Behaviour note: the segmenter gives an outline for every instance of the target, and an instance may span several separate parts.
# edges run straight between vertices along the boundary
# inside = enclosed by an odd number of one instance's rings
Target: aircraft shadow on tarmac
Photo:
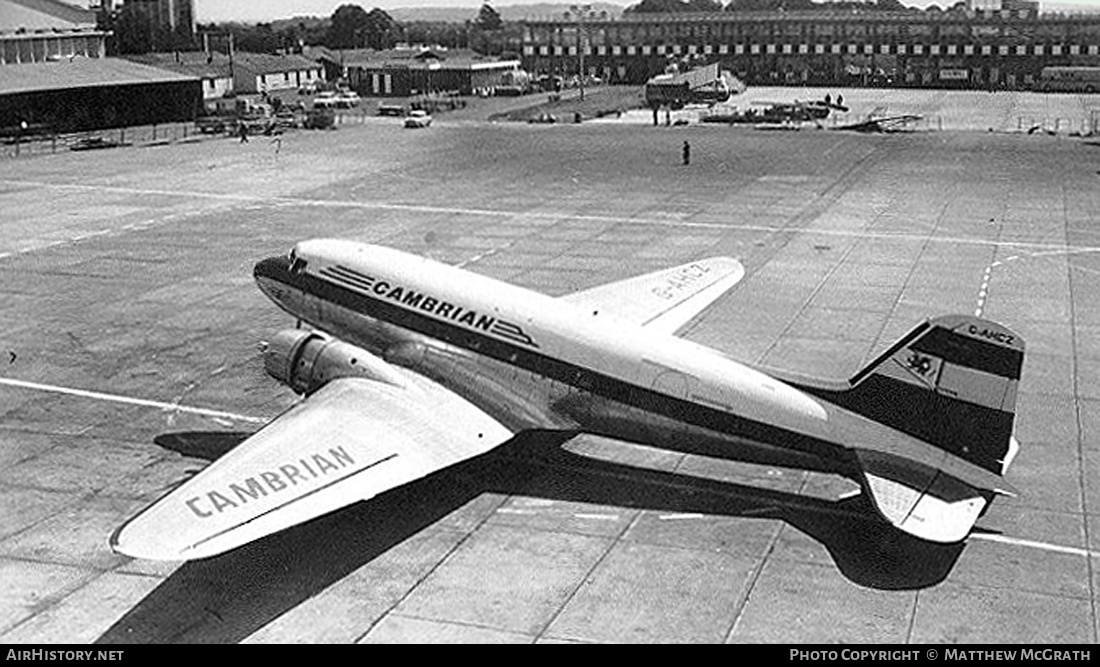
[[[782,520],[821,543],[829,552],[841,573],[857,585],[889,591],[930,587],[946,579],[965,545],[935,545],[906,535],[883,522],[861,496],[834,502],[774,490],[634,467],[565,451],[561,433],[525,434],[508,445],[363,502],[251,543],[221,556],[185,563],[103,634],[95,643],[231,643],[240,641],[414,535],[486,492],[659,511]],[[166,433],[154,439],[158,445],[190,456],[213,459],[245,440],[249,433]]]

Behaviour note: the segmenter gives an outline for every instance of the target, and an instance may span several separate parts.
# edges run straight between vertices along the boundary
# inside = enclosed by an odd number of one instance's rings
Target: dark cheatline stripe
[[[356,273],[349,274],[336,270],[341,267],[336,267],[333,269],[324,268],[320,270],[322,274],[342,282],[368,290],[373,287],[373,281],[370,281]]]
[[[1023,361],[1023,353],[1019,350],[1008,348],[960,334],[938,326],[912,345],[912,349],[941,358],[948,362],[1015,380],[1020,378]]]
[[[438,320],[423,313],[309,274],[291,274],[282,258],[272,258],[256,264],[256,275],[279,281],[351,310],[498,360],[605,398],[702,428],[763,443],[776,443],[827,458],[835,453],[838,444],[764,423],[667,395],[532,350],[453,323]]]
[[[840,392],[805,386],[798,387],[835,404],[936,446],[954,455],[997,474],[1001,474],[1013,431],[1014,414],[935,393],[923,387],[875,373],[850,390]]]

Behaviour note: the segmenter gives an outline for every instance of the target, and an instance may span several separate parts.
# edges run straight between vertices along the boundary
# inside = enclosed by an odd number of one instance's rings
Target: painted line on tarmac
[[[988,293],[988,289],[992,271],[995,266],[991,264],[985,270],[981,287],[979,292],[977,306],[975,313],[975,317],[981,317],[984,306]]]
[[[39,245],[31,245],[8,252],[0,253],[0,259],[28,254],[61,246],[75,244],[91,239],[103,237],[108,238],[120,235],[125,232],[143,230],[166,224],[187,217],[201,213],[201,211],[188,211],[186,212],[177,212],[139,222],[128,224],[118,228],[110,228],[80,233],[74,236],[58,239]]]
[[[267,423],[266,419],[220,411],[91,391],[5,378],[0,378],[0,384],[13,387],[54,393],[158,409],[170,412],[180,412],[220,419],[260,424]],[[1100,558],[1100,553],[1076,547],[1070,547],[994,534],[976,533],[971,535],[969,539],[974,539],[1039,549],[1053,552],[1086,557]],[[660,514],[659,520],[687,520],[704,518],[702,514],[695,513]],[[506,508],[498,508],[497,512],[513,514],[536,514],[533,510]],[[576,518],[584,518],[608,520],[618,518],[614,515],[576,514]]]
[[[391,203],[324,200],[287,197],[267,197],[252,195],[149,189],[99,185],[69,184],[3,179],[0,184],[87,191],[97,191],[255,203],[268,207],[277,206],[312,206],[324,208],[353,208],[402,212],[508,218],[566,219],[601,223],[678,228],[715,229],[727,231],[756,231],[768,233],[794,233],[863,239],[900,240],[924,243],[929,242],[990,247],[1023,248],[1059,253],[1100,253],[1100,246],[1073,247],[1060,244],[1013,241],[998,241],[961,237],[929,237],[925,235],[902,233],[897,234],[863,231],[816,229],[792,229],[783,227],[762,225],[735,225],[722,223],[679,221],[613,216],[563,214],[559,212],[508,211]]]
[[[1100,552],[1091,551],[1082,548],[1062,546],[1039,541],[1029,540],[988,533],[975,533],[970,535],[970,539],[974,539],[1039,549],[1048,551],[1085,557],[1100,558]]]
[[[227,412],[136,398],[72,388],[37,383],[5,378],[0,378],[0,384],[18,388],[34,390],[139,406],[154,408],[174,413],[180,412],[204,416],[216,419],[227,419],[232,421],[264,424],[269,420]]]

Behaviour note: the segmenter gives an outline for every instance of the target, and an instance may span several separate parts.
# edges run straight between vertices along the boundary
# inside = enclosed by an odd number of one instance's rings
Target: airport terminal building
[[[567,18],[526,22],[523,35],[523,63],[528,72],[576,74],[583,50],[585,72],[609,81],[638,84],[661,72],[672,61],[693,65],[716,61],[750,85],[867,85],[1019,89],[1033,87],[1046,66],[1100,67],[1100,14],[1038,14],[1034,3],[1020,3],[1015,9],[956,9],[948,11],[892,11],[864,10],[783,12],[726,12],[707,14],[628,14],[619,19]]]

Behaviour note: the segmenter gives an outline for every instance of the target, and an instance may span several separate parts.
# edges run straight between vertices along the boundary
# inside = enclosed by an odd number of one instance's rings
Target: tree
[[[154,51],[167,52],[194,49],[193,37],[187,27],[182,26],[175,31],[165,26],[156,25],[142,6],[128,3],[115,13],[101,12],[97,18],[97,24],[103,29],[113,31],[113,44],[109,46],[109,54],[140,54]]]
[[[345,4],[338,7],[332,15],[330,24],[325,41],[327,46],[338,49],[348,49],[362,46],[362,38],[360,34],[368,23],[368,14],[360,5]]]
[[[401,28],[386,12],[379,8],[373,8],[366,16],[366,23],[362,29],[362,43],[373,49],[390,49],[401,36]]]
[[[234,37],[235,48],[243,52],[262,53],[275,53],[284,47],[281,36],[273,31],[271,24],[267,23],[259,23],[254,26],[234,26],[231,30]]]
[[[152,25],[145,13],[137,10],[136,6],[126,6],[114,13],[102,12],[97,22],[99,28],[113,32],[113,37],[108,44],[108,55],[124,54],[139,54],[151,51],[152,43]]]
[[[461,48],[467,46],[467,29],[463,24],[442,22],[410,22],[402,25],[405,40],[412,44],[424,44],[431,45],[436,44],[450,48]]]
[[[832,4],[816,4],[810,0],[732,0],[726,7],[726,11],[774,11],[778,10],[793,11],[811,11],[821,9],[832,9],[839,6]]]
[[[678,13],[691,11],[686,3],[681,0],[642,0],[640,4],[629,7],[624,10],[624,14],[663,13]]]
[[[723,8],[722,4],[716,0],[687,0],[688,11],[693,12],[706,13],[721,12]]]
[[[475,23],[476,27],[482,31],[497,31],[503,29],[503,22],[498,12],[487,2],[482,5]]]

